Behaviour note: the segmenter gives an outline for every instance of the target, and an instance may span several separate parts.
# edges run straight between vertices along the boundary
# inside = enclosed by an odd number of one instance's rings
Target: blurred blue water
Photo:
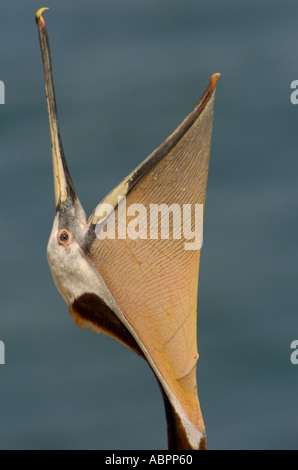
[[[73,1],[48,2],[47,25],[51,42],[60,124],[65,150],[77,192],[88,214],[105,195],[164,139],[181,121],[200,97],[212,73],[221,71],[222,77],[218,83],[199,284],[199,348],[198,389],[211,449],[297,449],[298,368],[290,363],[290,342],[297,338],[297,108],[290,103],[290,83],[298,78],[297,33],[298,4],[289,0],[265,2],[151,0]],[[42,5],[32,0],[26,2],[2,0],[0,20],[0,78],[6,85],[6,104],[0,106],[1,283],[0,336],[6,347],[6,364],[0,367],[0,449],[41,448],[166,449],[166,427],[161,396],[151,372],[143,361],[115,341],[76,329],[53,283],[46,260],[46,246],[54,214],[54,205],[49,136],[40,52],[34,18],[35,11]]]

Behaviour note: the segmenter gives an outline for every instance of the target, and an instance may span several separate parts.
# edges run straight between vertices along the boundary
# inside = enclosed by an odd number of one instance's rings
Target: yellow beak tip
[[[44,11],[49,9],[48,7],[45,7],[41,8],[37,11],[35,17],[37,23],[42,17],[43,16],[41,16],[43,12]]]
[[[217,80],[220,78],[221,74],[219,73],[214,73],[211,77],[210,82],[212,92],[213,91],[216,85]]]

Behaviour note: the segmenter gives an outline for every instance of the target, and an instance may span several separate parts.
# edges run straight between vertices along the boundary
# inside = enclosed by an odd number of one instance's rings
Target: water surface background
[[[298,449],[298,367],[290,363],[290,343],[298,337],[297,298],[297,158],[298,107],[290,103],[290,83],[298,78],[298,5],[296,1],[142,0],[47,1],[50,10],[45,16],[50,37],[61,131],[65,150],[77,192],[88,214],[108,192],[171,133],[199,99],[212,73],[222,72],[217,90],[199,286],[199,342],[198,390],[206,425],[209,449]],[[0,338],[6,346],[6,364],[0,367],[0,449],[165,449],[167,445],[165,419],[161,395],[152,373],[143,361],[123,346],[110,338],[81,331],[72,323],[65,304],[53,284],[46,258],[46,246],[54,215],[54,203],[50,144],[41,60],[34,14],[43,5],[36,1],[2,0],[0,11],[0,78],[5,84],[6,105],[0,105],[0,188],[1,210],[0,253]]]

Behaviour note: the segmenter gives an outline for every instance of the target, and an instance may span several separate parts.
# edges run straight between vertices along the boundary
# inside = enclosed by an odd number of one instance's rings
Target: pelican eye
[[[58,234],[57,239],[58,237],[58,242],[61,244],[66,244],[69,240],[69,234],[67,230],[61,230]]]

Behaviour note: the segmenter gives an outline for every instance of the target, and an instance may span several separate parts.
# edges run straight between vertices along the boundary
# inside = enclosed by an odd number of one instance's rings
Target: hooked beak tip
[[[221,74],[219,73],[214,73],[211,77],[211,86],[212,90],[215,88],[217,80],[220,78]]]
[[[48,7],[44,7],[42,8],[41,8],[36,12],[35,19],[37,26],[43,28],[41,29],[45,29],[45,22],[43,17],[42,16],[43,11],[50,9]]]
[[[48,7],[42,7],[44,8],[40,8],[36,13],[35,18],[37,25],[40,21],[42,27],[44,27],[44,20],[42,16],[43,11],[47,10],[50,8]]]

